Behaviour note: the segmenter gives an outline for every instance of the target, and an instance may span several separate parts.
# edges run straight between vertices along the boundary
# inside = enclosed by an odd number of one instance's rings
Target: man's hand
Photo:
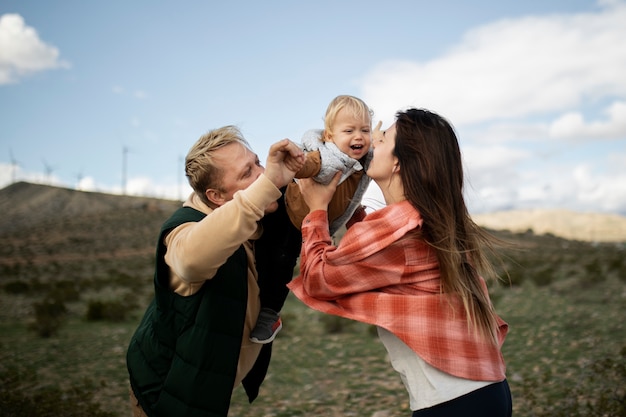
[[[329,184],[325,185],[317,182],[310,178],[299,179],[298,184],[302,195],[311,212],[317,210],[327,210],[329,202],[331,201],[341,177],[341,171],[337,171]]]
[[[305,156],[303,151],[295,144],[288,139],[284,139],[276,143],[271,146],[268,155],[265,170],[265,176],[272,181],[278,189],[286,185],[293,179],[296,172],[301,169],[305,161]]]

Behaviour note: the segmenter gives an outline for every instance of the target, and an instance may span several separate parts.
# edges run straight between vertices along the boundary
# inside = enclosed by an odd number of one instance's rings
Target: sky
[[[182,199],[191,191],[184,175],[183,160],[190,147],[208,130],[226,125],[237,125],[264,162],[270,144],[286,137],[298,142],[305,130],[322,127],[327,104],[338,94],[352,94],[366,101],[385,128],[393,123],[396,111],[411,107],[427,108],[450,120],[457,133],[465,164],[466,198],[471,214],[514,209],[566,209],[583,212],[626,213],[626,0],[457,0],[425,1],[420,0],[212,1],[166,1],[0,0],[0,189],[18,180],[100,192]]]

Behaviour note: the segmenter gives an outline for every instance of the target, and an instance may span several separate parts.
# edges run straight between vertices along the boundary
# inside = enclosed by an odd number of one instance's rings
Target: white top
[[[399,373],[409,395],[411,411],[413,411],[434,406],[494,383],[490,381],[474,381],[454,376],[444,372],[428,364],[395,335],[383,328],[378,327],[378,334],[388,353],[391,361],[392,367]]]
[[[366,190],[361,201],[362,206],[364,206],[367,214],[387,206],[382,192],[379,186],[373,181],[371,181]]]

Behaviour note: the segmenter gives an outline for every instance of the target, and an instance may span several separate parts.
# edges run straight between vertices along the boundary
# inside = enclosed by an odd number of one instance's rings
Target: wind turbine
[[[179,156],[179,165],[177,170],[178,200],[182,200],[181,182],[181,177],[183,172],[184,158],[181,156]]]
[[[81,182],[84,177],[82,171],[82,170],[75,174],[76,176],[76,181],[77,179],[76,186],[76,190],[80,190],[81,188]]]
[[[12,177],[12,183],[15,183],[16,181],[16,177],[17,169],[19,165],[19,163],[15,158],[13,154],[12,149],[9,149],[11,163]]]
[[[44,165],[45,173],[45,179],[48,184],[51,184],[51,175],[55,168],[48,164],[45,159],[42,158],[42,161]]]
[[[122,149],[122,158],[123,156],[122,165],[122,180],[121,187],[122,195],[126,195],[126,188],[127,156],[129,150],[127,146],[123,146]]]
[[[122,194],[126,196],[127,174],[127,156],[129,152],[131,152],[130,148],[129,147],[124,145],[122,148],[122,155],[123,159],[122,164]]]

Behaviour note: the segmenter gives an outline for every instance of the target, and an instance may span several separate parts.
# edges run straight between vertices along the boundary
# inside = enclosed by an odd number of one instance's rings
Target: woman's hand
[[[327,211],[329,202],[331,201],[341,177],[341,172],[338,171],[328,185],[324,185],[317,182],[310,178],[304,178],[297,181],[302,195],[311,212],[317,210],[323,210]]]

